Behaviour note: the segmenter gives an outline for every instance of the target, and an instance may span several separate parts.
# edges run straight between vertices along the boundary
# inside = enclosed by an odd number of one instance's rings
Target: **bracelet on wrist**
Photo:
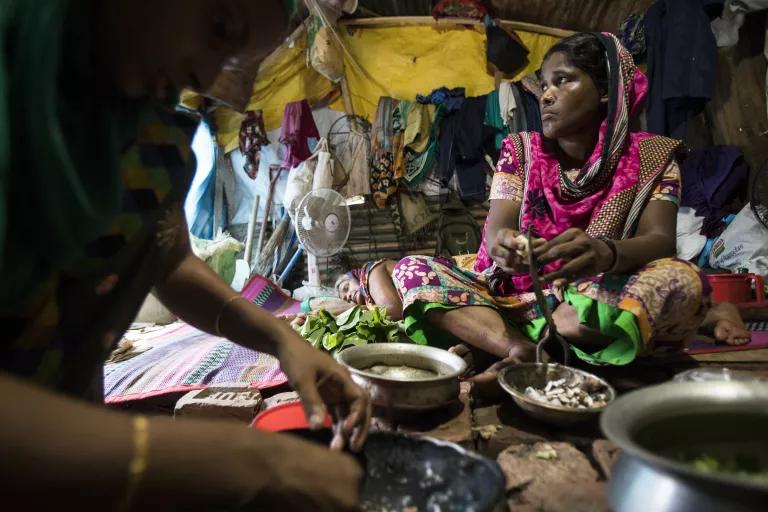
[[[230,305],[234,302],[239,299],[247,300],[243,296],[239,295],[234,295],[222,303],[220,307],[214,323],[214,334],[221,337],[224,336],[221,329],[221,320],[223,315]]]
[[[120,512],[127,512],[131,510],[136,495],[145,474],[148,462],[149,436],[149,424],[147,418],[142,415],[135,415],[132,420],[132,453],[127,472],[128,474],[126,487],[122,499],[116,509]]]
[[[610,264],[603,273],[610,273],[614,270],[617,265],[618,261],[618,251],[615,244],[612,240],[602,236],[599,236],[595,238],[602,242],[610,249],[612,256],[611,262]]]

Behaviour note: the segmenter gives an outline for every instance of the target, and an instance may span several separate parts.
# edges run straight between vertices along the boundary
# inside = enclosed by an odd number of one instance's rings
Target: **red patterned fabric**
[[[453,17],[464,18],[473,18],[480,19],[489,14],[489,9],[485,7],[484,2],[476,0],[441,0],[435,6],[432,11],[433,18]]]

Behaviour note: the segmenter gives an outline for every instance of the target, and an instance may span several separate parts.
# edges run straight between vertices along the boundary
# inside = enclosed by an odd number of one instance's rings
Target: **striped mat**
[[[135,349],[139,354],[123,361],[104,364],[104,402],[110,404],[139,400],[170,393],[176,393],[205,388],[212,385],[239,383],[247,383],[262,389],[286,383],[286,378],[280,369],[279,362],[272,356],[242,347],[225,339],[208,334],[180,321],[163,327],[131,329],[125,336],[133,342]],[[271,281],[259,275],[254,275],[243,289],[242,295],[277,316],[300,312],[300,303],[287,295]]]

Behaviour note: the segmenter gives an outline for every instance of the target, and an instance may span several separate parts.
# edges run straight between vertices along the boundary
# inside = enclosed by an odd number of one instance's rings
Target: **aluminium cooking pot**
[[[601,417],[601,427],[606,436],[621,449],[621,456],[612,470],[609,485],[609,502],[614,512],[713,512],[718,511],[739,512],[764,511],[768,506],[768,479],[759,479],[721,471],[707,471],[696,468],[691,461],[701,457],[722,456],[751,460],[758,471],[765,471],[768,465],[768,383],[711,381],[712,382],[670,382],[629,393],[610,404]]]

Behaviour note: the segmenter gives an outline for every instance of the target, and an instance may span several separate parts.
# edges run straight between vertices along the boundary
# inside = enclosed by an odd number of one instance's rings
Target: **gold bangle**
[[[224,313],[231,303],[239,299],[245,299],[240,295],[234,295],[226,300],[221,306],[217,315],[215,319],[214,326],[214,334],[221,337],[224,335],[221,331],[221,319]]]
[[[128,478],[124,497],[117,510],[121,512],[126,512],[131,510],[133,502],[144,475],[147,467],[149,440],[148,421],[146,417],[141,415],[136,415],[133,419],[133,451],[131,459],[128,466]]]

